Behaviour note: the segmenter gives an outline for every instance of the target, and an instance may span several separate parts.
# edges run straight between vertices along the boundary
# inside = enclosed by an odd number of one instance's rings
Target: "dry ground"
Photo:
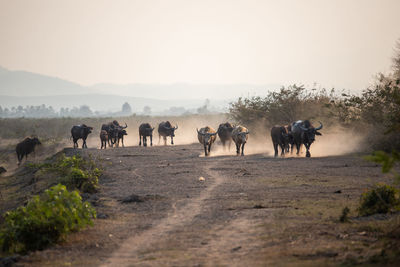
[[[101,191],[88,199],[96,206],[98,217],[93,227],[71,235],[65,242],[43,251],[35,252],[21,258],[18,264],[29,266],[235,266],[307,266],[353,264],[359,262],[370,262],[371,258],[381,254],[384,243],[378,236],[392,220],[399,220],[399,216],[394,215],[360,219],[355,218],[352,223],[342,224],[337,221],[345,205],[351,209],[351,216],[355,216],[360,194],[376,182],[391,180],[382,176],[379,166],[365,161],[356,155],[306,158],[302,157],[274,158],[264,154],[256,154],[239,157],[228,155],[203,158],[200,144],[189,145],[142,147],[130,147],[102,150],[94,149],[80,150],[66,149],[66,154],[81,153],[99,158],[105,171],[100,181]],[[199,177],[204,177],[205,181],[199,181]]]

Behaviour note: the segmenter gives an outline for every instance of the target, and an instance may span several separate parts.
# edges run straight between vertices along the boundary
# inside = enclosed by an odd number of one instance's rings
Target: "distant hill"
[[[67,81],[59,78],[23,71],[11,71],[4,68],[0,67],[0,95],[21,96],[34,96],[57,95],[71,95],[93,93],[91,89],[72,82]]]
[[[196,84],[184,83],[162,84],[142,84],[138,83],[126,84],[110,84],[105,83],[85,86],[58,78],[25,71],[12,71],[0,66],[0,107],[7,108],[21,106],[36,106],[44,104],[58,110],[62,107],[67,108],[78,107],[87,104],[93,111],[110,112],[120,111],[123,103],[128,102],[131,106],[133,112],[138,113],[142,112],[145,106],[149,106],[154,114],[162,113],[169,109],[171,114],[188,111],[194,112],[205,103],[206,99],[210,100],[208,108],[214,111],[227,111],[228,103],[242,96],[265,95],[268,91],[277,89],[281,87],[275,84],[263,85],[239,84]]]

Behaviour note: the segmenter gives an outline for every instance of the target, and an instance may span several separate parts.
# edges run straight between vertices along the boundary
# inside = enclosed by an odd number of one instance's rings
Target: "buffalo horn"
[[[308,131],[308,128],[306,128],[301,125],[299,125],[300,129],[302,129],[304,131]]]
[[[315,130],[319,130],[323,128],[323,124],[319,121],[320,125],[319,127],[315,128]]]

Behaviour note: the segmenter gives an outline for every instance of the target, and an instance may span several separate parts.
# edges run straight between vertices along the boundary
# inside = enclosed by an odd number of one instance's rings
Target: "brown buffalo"
[[[274,154],[275,157],[279,156],[278,155],[278,146],[280,146],[281,150],[281,156],[284,156],[286,148],[289,146],[289,137],[288,130],[285,126],[281,126],[277,125],[271,128],[271,136],[275,153]]]
[[[215,142],[217,133],[214,129],[208,126],[204,127],[199,130],[197,129],[199,143],[203,144],[204,148],[205,156],[208,156],[210,153],[211,147],[214,142]]]
[[[249,132],[247,128],[242,126],[237,126],[233,129],[232,134],[232,138],[234,142],[236,145],[236,149],[237,155],[242,154],[240,155],[244,156],[244,147],[247,141]],[[241,149],[241,154],[240,151],[240,147]]]
[[[106,149],[108,140],[108,134],[106,130],[101,130],[100,135],[101,144],[101,148],[102,150],[104,146],[104,149]]]

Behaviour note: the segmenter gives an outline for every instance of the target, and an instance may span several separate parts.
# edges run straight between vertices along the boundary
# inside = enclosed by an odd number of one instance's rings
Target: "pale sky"
[[[386,72],[390,69],[395,43],[400,37],[400,0],[317,0],[279,1],[191,0],[93,1],[19,0],[0,0],[0,66],[13,70],[24,70],[62,78],[85,85],[100,83],[173,83],[178,82],[232,84],[237,83],[268,84],[317,83],[322,86],[359,90],[363,89],[370,83],[377,72]]]

